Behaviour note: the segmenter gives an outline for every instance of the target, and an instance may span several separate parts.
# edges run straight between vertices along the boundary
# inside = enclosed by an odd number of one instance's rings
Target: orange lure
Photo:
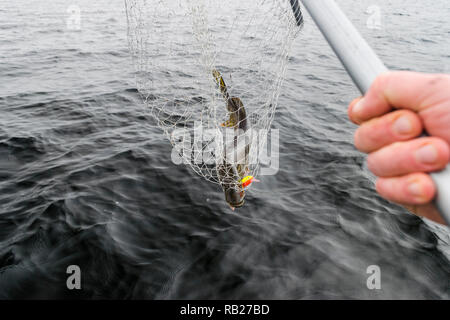
[[[241,180],[242,187],[243,186],[245,188],[249,186],[254,181],[256,181],[253,176],[247,176],[245,177]]]

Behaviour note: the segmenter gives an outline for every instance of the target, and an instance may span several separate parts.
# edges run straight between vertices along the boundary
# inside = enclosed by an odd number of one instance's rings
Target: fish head
[[[245,190],[237,190],[234,188],[229,188],[225,190],[225,197],[226,201],[230,206],[232,209],[242,207],[244,203],[245,194]]]

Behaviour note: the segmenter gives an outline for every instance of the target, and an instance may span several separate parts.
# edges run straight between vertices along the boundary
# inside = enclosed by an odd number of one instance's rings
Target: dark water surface
[[[364,156],[355,150],[352,144],[353,125],[346,119],[346,105],[358,92],[307,15],[305,29],[295,42],[273,127],[280,129],[280,169],[277,175],[263,178],[248,196],[245,208],[233,214],[226,205],[219,187],[204,180],[187,167],[174,165],[170,160],[171,146],[149,116],[136,89],[126,36],[126,21],[123,1],[26,1],[1,2],[0,14],[0,298],[148,298],[169,299],[260,298],[293,299],[342,298],[381,299],[448,299],[450,279],[450,235],[448,229],[418,218],[378,197],[373,188],[374,179],[366,169]],[[367,10],[373,1],[338,1],[390,68],[434,72],[449,72],[450,56],[449,44],[450,26],[448,1],[377,1],[381,14],[381,29],[366,28]],[[70,265],[79,265],[82,273],[82,290],[68,290],[66,268]],[[372,264],[381,268],[381,291],[366,288],[367,269]],[[70,4],[81,7],[81,31],[69,30],[66,25]]]

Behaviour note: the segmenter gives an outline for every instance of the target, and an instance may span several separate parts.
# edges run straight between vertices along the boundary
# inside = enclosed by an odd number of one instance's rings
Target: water
[[[20,0],[0,5],[0,224],[0,298],[147,298],[151,299],[238,298],[315,299],[319,298],[402,299],[448,299],[450,242],[448,229],[420,219],[378,197],[374,191],[372,178],[364,163],[365,158],[352,146],[352,134],[355,128],[346,118],[346,106],[358,93],[307,14],[305,28],[293,47],[273,127],[280,129],[280,169],[277,175],[265,177],[248,196],[244,209],[232,213],[225,203],[219,187],[204,180],[187,167],[173,165],[170,160],[171,146],[145,110],[135,86],[127,44],[124,5],[122,1],[26,1]],[[377,1],[381,14],[381,30],[366,28],[367,9],[373,2],[344,0],[338,2],[390,68],[434,72],[449,72],[450,58],[448,43],[450,10],[446,1]],[[82,290],[68,290],[66,268],[70,265],[79,265],[82,273]],[[381,290],[367,290],[367,270],[371,264],[381,268]],[[69,30],[66,26],[70,4],[81,7],[81,30]]]

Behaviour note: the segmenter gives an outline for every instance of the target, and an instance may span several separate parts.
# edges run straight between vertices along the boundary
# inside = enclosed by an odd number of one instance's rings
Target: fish
[[[230,97],[227,87],[222,76],[218,70],[214,69],[212,72],[214,78],[225,100],[229,118],[220,126],[234,129],[234,138],[233,145],[226,146],[226,151],[223,161],[217,165],[217,172],[221,186],[224,192],[226,201],[233,211],[236,208],[242,207],[245,201],[245,188],[252,182],[253,177],[248,175],[249,170],[248,165],[250,146],[246,141],[244,147],[238,145],[238,137],[248,131],[249,127],[246,111],[241,99],[237,97]],[[235,166],[229,159],[237,153],[237,163]],[[242,148],[245,153],[242,155]]]

